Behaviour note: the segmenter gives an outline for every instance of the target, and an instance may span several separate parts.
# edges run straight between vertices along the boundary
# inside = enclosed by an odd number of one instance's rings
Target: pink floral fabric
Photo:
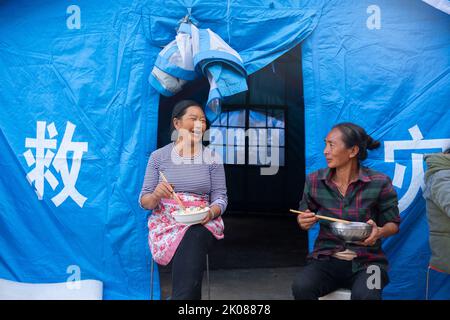
[[[181,241],[185,233],[190,226],[176,222],[171,213],[179,209],[178,203],[172,199],[162,199],[159,205],[153,211],[148,220],[149,235],[148,237],[150,249],[154,260],[161,265],[167,265],[173,257],[177,248]],[[203,195],[199,195],[188,193],[176,192],[186,207],[199,206],[208,206],[209,195]],[[220,216],[204,225],[218,240],[224,238],[224,224]]]

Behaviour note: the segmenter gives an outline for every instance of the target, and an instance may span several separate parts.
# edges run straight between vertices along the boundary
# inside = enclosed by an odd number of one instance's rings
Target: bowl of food
[[[207,215],[210,209],[209,207],[187,207],[186,210],[182,210],[182,209],[172,212],[172,215],[177,222],[180,223],[188,225],[197,224],[202,222],[203,220]]]
[[[340,238],[345,241],[348,242],[362,241],[369,237],[372,231],[372,225],[362,222],[352,222],[348,223],[338,222],[333,222],[331,225],[331,229],[332,233]]]

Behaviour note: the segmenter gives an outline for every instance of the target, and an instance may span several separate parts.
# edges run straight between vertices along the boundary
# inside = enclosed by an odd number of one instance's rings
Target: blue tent
[[[403,220],[400,233],[383,244],[391,263],[391,282],[383,294],[389,299],[423,299],[425,295],[425,280],[430,252],[424,202],[421,194],[424,153],[439,151],[450,144],[450,16],[420,0],[322,0],[278,1],[144,0],[107,2],[80,0],[74,5],[59,1],[18,1],[0,3],[0,108],[0,278],[27,283],[65,282],[71,276],[74,265],[81,279],[93,279],[103,282],[103,299],[149,299],[150,257],[147,242],[146,212],[138,206],[138,196],[149,154],[156,148],[158,111],[159,95],[148,83],[147,79],[160,49],[173,40],[179,20],[189,13],[204,28],[210,28],[239,53],[250,75],[301,43],[305,107],[306,167],[308,173],[325,165],[322,155],[323,138],[333,124],[343,121],[356,122],[385,144],[380,150],[371,154],[367,164],[390,175],[399,193]],[[434,281],[441,288],[443,281]]]

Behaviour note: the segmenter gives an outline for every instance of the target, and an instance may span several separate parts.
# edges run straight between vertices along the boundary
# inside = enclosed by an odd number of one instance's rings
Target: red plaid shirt
[[[390,178],[384,174],[365,167],[360,167],[358,179],[350,184],[344,197],[331,179],[334,173],[334,169],[324,168],[307,175],[303,196],[299,206],[299,211],[308,209],[318,214],[352,221],[367,222],[370,218],[380,227],[389,222],[400,223],[397,194],[392,185]],[[379,239],[374,246],[367,247],[354,244],[346,243],[331,232],[330,222],[320,219],[320,232],[315,242],[313,252],[309,254],[308,258],[325,259],[337,252],[347,249],[356,252],[357,256],[353,261],[354,271],[361,270],[372,264],[387,268],[388,263],[381,247],[381,240]]]

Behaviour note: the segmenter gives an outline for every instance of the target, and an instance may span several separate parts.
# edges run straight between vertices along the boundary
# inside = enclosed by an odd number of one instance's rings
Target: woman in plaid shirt
[[[294,299],[316,299],[340,288],[352,289],[351,299],[361,299],[380,300],[382,290],[388,283],[387,267],[388,263],[381,247],[381,239],[396,234],[399,230],[400,220],[397,195],[388,176],[360,165],[367,157],[367,149],[371,150],[379,147],[380,143],[372,139],[363,128],[351,123],[342,123],[334,126],[325,139],[326,146],[324,152],[328,167],[307,175],[304,192],[298,209],[306,212],[298,215],[297,220],[302,230],[309,230],[318,220],[313,213],[353,221],[366,222],[373,226],[371,235],[362,242],[355,244],[346,243],[331,232],[330,223],[321,221],[319,235],[315,242],[313,252],[309,254],[306,264],[296,276],[292,287]],[[373,275],[379,275],[379,279],[373,280]]]

